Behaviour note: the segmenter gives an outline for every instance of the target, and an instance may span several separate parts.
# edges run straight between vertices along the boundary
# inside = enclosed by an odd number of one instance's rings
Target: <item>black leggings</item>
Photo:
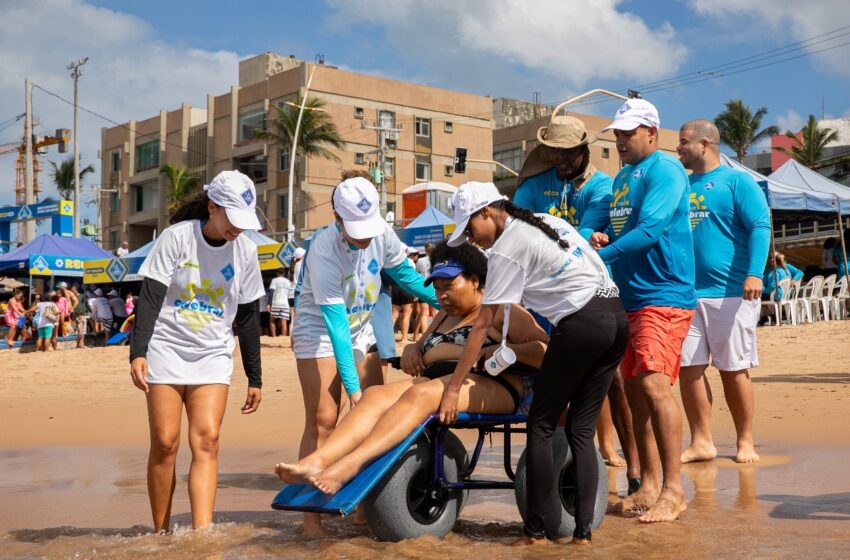
[[[628,321],[619,299],[594,297],[585,307],[561,320],[553,330],[536,385],[527,423],[527,467],[528,509],[524,531],[527,535],[538,538],[554,534],[560,522],[561,501],[556,487],[551,439],[562,411],[569,405],[565,431],[576,467],[577,494],[574,537],[590,540],[598,480],[597,459],[593,438],[602,403],[628,342]]]

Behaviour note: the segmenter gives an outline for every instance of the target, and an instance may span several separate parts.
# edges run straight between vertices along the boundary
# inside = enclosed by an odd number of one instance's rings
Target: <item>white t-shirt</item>
[[[288,296],[290,299],[294,299],[297,285],[299,281],[299,276],[301,272],[303,262],[303,258],[295,261],[293,268],[293,273]]]
[[[271,303],[271,307],[281,309],[290,307],[288,301],[291,283],[287,277],[276,276],[271,282],[269,288],[270,290],[274,290]]]
[[[306,358],[311,356],[299,351],[299,342],[314,340],[328,336],[319,305],[344,304],[348,316],[352,339],[357,339],[361,329],[369,323],[381,288],[380,271],[384,268],[394,268],[406,259],[400,240],[387,224],[383,234],[374,238],[365,250],[352,249],[342,235],[336,223],[316,232],[304,262],[303,276],[298,314],[292,334],[296,357]]]
[[[243,235],[216,248],[204,240],[198,219],[178,223],[164,230],[140,269],[139,274],[168,286],[165,300],[157,318],[148,351],[149,383],[194,385],[218,383],[229,384],[232,371],[232,355],[235,344],[231,328],[239,304],[249,303],[262,298],[264,290],[258,262],[256,245]]]
[[[576,229],[563,220],[549,215],[536,214],[558,231],[560,236],[569,242],[569,248],[565,250],[537,228],[518,219],[511,219],[500,236],[488,252],[488,271],[483,304],[519,303],[547,318],[553,325],[558,323],[562,318],[579,310],[591,299],[597,290],[610,288],[614,285],[605,266],[598,255]]]
[[[422,276],[426,278],[430,275],[431,270],[431,266],[429,257],[427,256],[421,256],[416,263],[415,266],[416,271]]]
[[[57,323],[52,322],[47,319],[45,311],[51,307],[55,307],[54,312],[58,317],[59,313],[58,308],[53,302],[48,301],[46,302],[39,302],[35,315],[39,316],[36,326],[38,328],[49,326],[55,326]]]

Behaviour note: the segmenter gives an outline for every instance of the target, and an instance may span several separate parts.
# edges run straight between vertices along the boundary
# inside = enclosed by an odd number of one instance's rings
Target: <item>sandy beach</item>
[[[295,558],[374,557],[445,558],[473,547],[482,558],[524,558],[523,552],[505,546],[521,533],[521,521],[510,492],[474,491],[454,531],[445,540],[425,539],[396,544],[377,543],[366,529],[343,519],[329,522],[337,537],[312,541],[299,535],[299,515],[270,511],[269,504],[281,485],[270,471],[277,460],[294,458],[303,423],[301,396],[288,338],[263,339],[264,389],[260,411],[247,417],[239,414],[247,386],[238,358],[222,432],[217,524],[212,530],[196,534],[186,529],[189,508],[185,485],[189,458],[184,437],[179,458],[174,521],[181,527],[170,537],[151,536],[145,477],[148,435],[145,399],[129,379],[126,346],[42,353],[3,352],[0,359],[0,558],[155,558]],[[594,548],[580,551],[554,546],[541,549],[539,557],[594,557],[609,552],[623,558],[677,558],[686,555],[762,558],[850,558],[850,354],[850,323],[845,321],[799,326],[767,327],[759,329],[760,366],[753,374],[756,390],[756,442],[763,461],[754,467],[734,464],[734,431],[716,370],[709,370],[715,397],[714,431],[720,455],[714,462],[687,465],[682,469],[689,509],[678,522],[644,527],[632,520],[609,516],[594,534]],[[626,488],[624,469],[609,469],[611,495]],[[497,472],[501,459],[497,445],[483,457],[485,471]]]

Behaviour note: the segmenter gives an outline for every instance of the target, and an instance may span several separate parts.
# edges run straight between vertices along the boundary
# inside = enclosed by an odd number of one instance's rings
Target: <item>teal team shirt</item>
[[[584,238],[588,239],[594,231],[604,231],[608,223],[613,181],[610,177],[601,171],[596,171],[578,190],[571,181],[565,181],[558,178],[556,170],[552,169],[526,179],[516,191],[513,202],[518,206],[529,209],[536,213],[545,213],[563,219],[575,227]]]
[[[791,277],[795,282],[803,279],[804,273],[793,265],[786,263],[786,267],[777,267],[775,275],[772,267],[764,271],[763,280],[763,296],[769,296],[772,291],[777,290],[775,298],[778,301],[782,296],[782,289],[777,287],[777,283],[786,277]]]
[[[610,208],[609,243],[598,252],[601,258],[610,266],[626,311],[635,311],[652,306],[660,306],[692,309],[696,307],[694,255],[689,216],[689,180],[683,167],[677,159],[657,150],[636,164],[624,166],[614,179],[612,204]]]
[[[697,298],[741,297],[743,293],[742,286],[747,276],[762,277],[770,244],[770,216],[766,198],[761,189],[748,174],[724,166],[720,166],[706,174],[690,174],[690,220],[693,236]]]

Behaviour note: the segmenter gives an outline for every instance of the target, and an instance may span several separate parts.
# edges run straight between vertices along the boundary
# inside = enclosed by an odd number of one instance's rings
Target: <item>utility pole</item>
[[[79,163],[78,122],[78,80],[82,73],[81,67],[87,62],[88,57],[84,57],[75,62],[70,63],[67,68],[71,73],[70,75],[74,82],[73,117],[74,171],[74,211],[73,222],[74,220],[73,234],[75,238],[80,237],[80,186]]]
[[[34,202],[33,160],[32,145],[33,141],[32,134],[33,121],[32,112],[32,84],[29,78],[26,78],[25,83],[25,152],[24,156],[25,164],[25,204],[28,205]],[[23,229],[23,242],[27,242],[35,238],[35,222],[32,220],[26,220],[20,225]]]
[[[387,214],[387,190],[385,169],[386,163],[386,154],[388,150],[386,143],[388,139],[397,139],[398,135],[402,130],[402,127],[396,127],[388,120],[381,119],[379,114],[379,121],[373,125],[367,125],[361,122],[361,128],[376,131],[378,135],[379,147],[379,166],[381,179],[380,202],[380,209],[381,215],[385,217]]]
[[[292,143],[290,158],[290,164],[288,180],[288,191],[287,226],[287,241],[290,242],[294,241],[295,229],[293,219],[294,187],[294,175],[298,142],[301,123],[305,106],[307,102],[307,98],[316,68],[313,64],[304,92],[299,111]]]

